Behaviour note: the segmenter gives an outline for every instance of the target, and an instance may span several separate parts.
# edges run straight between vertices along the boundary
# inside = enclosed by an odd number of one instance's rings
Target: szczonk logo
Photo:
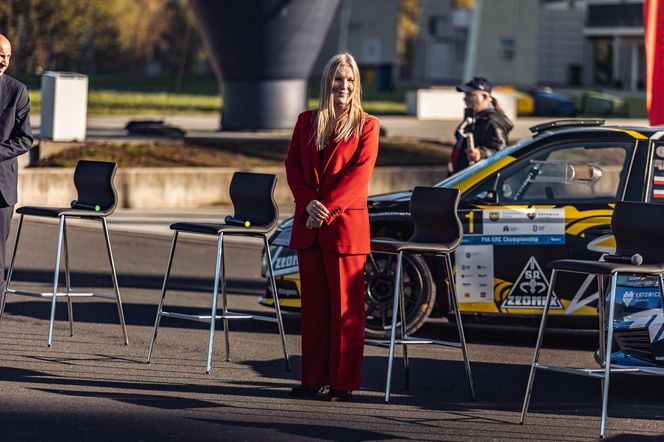
[[[501,304],[501,308],[506,309],[523,309],[542,308],[544,307],[549,286],[549,282],[534,257],[530,258],[518,277],[507,296]],[[552,309],[561,309],[563,308],[557,296],[553,292],[550,307]]]

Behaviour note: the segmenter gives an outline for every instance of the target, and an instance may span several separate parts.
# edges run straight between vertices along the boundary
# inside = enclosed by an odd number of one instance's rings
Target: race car
[[[459,216],[464,226],[463,242],[454,255],[455,283],[461,314],[478,318],[506,318],[510,321],[529,320],[534,323],[539,320],[550,281],[549,261],[569,257],[598,260],[616,249],[610,223],[615,201],[664,202],[664,131],[656,128],[604,126],[604,120],[559,120],[531,127],[532,135],[435,185],[460,190]],[[662,324],[659,290],[652,281],[623,277],[620,283],[621,316],[615,326],[615,339],[622,356],[634,357],[647,363],[664,363],[664,344],[655,323]],[[419,329],[431,315],[449,315],[451,311],[442,262],[427,256],[408,255],[405,259],[403,280],[406,302],[406,324],[410,335]],[[395,257],[373,253],[368,258],[365,270],[367,337],[386,337],[391,323]],[[572,274],[561,274],[556,284],[551,307],[552,318],[575,319],[596,326],[598,290],[594,277]],[[372,238],[408,239],[413,230],[408,209],[410,191],[371,196],[368,201]],[[270,241],[281,307],[296,309],[300,306],[300,289],[296,252],[288,247],[292,220],[280,224]],[[269,287],[259,301],[266,306],[274,304]]]

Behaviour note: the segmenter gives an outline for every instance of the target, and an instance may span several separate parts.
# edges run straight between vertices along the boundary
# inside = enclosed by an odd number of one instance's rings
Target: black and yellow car
[[[664,202],[664,131],[656,128],[604,126],[603,120],[562,120],[531,127],[532,135],[436,185],[461,190],[459,214],[464,226],[463,244],[455,253],[456,288],[462,314],[483,317],[540,318],[551,274],[546,263],[559,258],[596,259],[614,251],[615,243],[609,226],[615,201],[619,200]],[[441,272],[442,265],[434,259],[410,255],[404,264],[407,326],[412,334],[433,314],[448,315],[450,303]],[[384,337],[391,323],[394,261],[392,256],[374,254],[368,258],[366,269],[366,308],[368,337]],[[571,274],[561,275],[555,290],[551,314],[590,320],[596,326],[598,290],[594,278]],[[372,238],[407,239],[413,231],[408,210],[409,191],[369,197],[369,204]],[[273,262],[282,307],[299,309],[299,280],[296,253],[288,248],[291,221],[287,220],[279,226],[271,239]],[[621,291],[632,291],[632,298],[651,309],[658,308],[659,291],[647,282],[636,283],[631,280]],[[273,304],[269,289],[259,302],[267,305]],[[617,325],[616,335],[619,342],[622,332]]]

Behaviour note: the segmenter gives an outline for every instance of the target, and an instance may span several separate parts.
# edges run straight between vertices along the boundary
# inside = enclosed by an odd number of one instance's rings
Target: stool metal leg
[[[539,355],[542,344],[543,336],[551,301],[557,274],[555,268],[552,272],[549,288],[546,298],[539,330],[535,349],[527,386],[520,418],[519,424],[523,424],[528,408],[530,399],[531,397],[536,367],[539,359]]]
[[[59,275],[62,244],[65,219],[65,216],[60,216],[57,244],[56,258],[54,274],[52,301],[50,318],[48,342],[48,347],[51,347],[52,343],[53,332],[55,315]]]
[[[606,342],[605,321],[604,309],[605,307],[604,280],[604,276],[600,275],[597,275],[598,295],[598,301],[597,305],[599,326],[599,349],[600,353],[599,358],[602,362],[603,366],[606,352]]]
[[[225,317],[228,313],[227,290],[225,271],[225,257],[224,250],[223,235],[222,234],[221,247],[221,285],[222,283],[221,291],[223,315],[224,317],[223,322],[225,342],[226,360],[227,362],[230,361],[230,347],[229,324],[229,320]]]
[[[600,438],[603,438],[605,433],[607,412],[611,363],[611,357],[613,333],[615,305],[618,273],[614,273],[612,276],[610,297],[609,302],[608,329],[608,333],[606,347],[604,374],[603,397],[602,402],[602,412],[600,432]]]
[[[397,258],[396,272],[393,299],[393,307],[392,311],[393,313],[389,349],[388,366],[385,397],[385,402],[389,402],[392,371],[396,332],[396,326],[399,309],[399,304],[401,281],[401,277],[403,256],[403,252],[399,251]]]
[[[272,262],[271,254],[267,237],[267,235],[263,235],[263,241],[267,256],[269,275],[269,279],[271,286],[276,313],[279,331],[282,343],[283,350],[286,363],[286,369],[290,372],[290,362],[286,344],[285,334],[280,304]]]
[[[605,311],[604,282],[604,276],[600,275],[597,275],[598,293],[598,299],[597,306],[599,326],[599,356],[600,366],[605,368],[606,342],[605,319]],[[600,378],[600,386],[602,393],[604,390],[604,378]]]
[[[71,290],[71,280],[68,253],[67,228],[66,221],[66,216],[63,225],[63,234],[64,254],[65,274],[66,290],[67,302],[68,314],[70,330],[70,337],[72,337],[74,333],[73,326],[73,313],[72,302],[70,294]]]
[[[173,260],[179,232],[175,230],[173,237],[170,251],[166,270],[162,286],[161,297],[157,312],[154,328],[147,359],[147,363],[150,363],[151,358],[156,340],[165,298],[168,280],[171,272]]]
[[[458,301],[456,293],[456,289],[454,281],[454,275],[449,254],[445,254],[444,259],[448,276],[448,281],[451,288],[451,299],[456,319],[459,338],[460,339],[466,374],[468,381],[472,399],[475,400],[476,398],[474,386],[467,348]]]
[[[403,278],[402,276],[399,289],[400,303],[401,331],[402,340],[404,368],[405,382],[405,386],[406,390],[410,390],[410,375],[408,353],[408,346],[406,342],[407,335],[406,326],[406,320],[405,297],[403,282]]]
[[[110,239],[108,232],[107,224],[105,218],[101,218],[107,249],[111,269],[112,275],[112,280],[115,292],[118,312],[125,344],[128,345],[128,339],[121,296],[112,251]]]
[[[24,216],[25,215],[21,214],[18,224],[17,229],[13,250],[7,277],[3,291],[3,295],[0,301],[0,321],[3,315],[6,303],[6,298],[9,287],[13,273],[16,254],[17,252],[17,248],[22,228]]]
[[[210,374],[211,368],[211,362],[213,350],[213,344],[216,321],[216,317],[220,271],[221,262],[222,258],[223,232],[218,235],[217,251],[215,269],[214,284],[210,323],[210,332],[208,349],[208,353],[206,373]]]

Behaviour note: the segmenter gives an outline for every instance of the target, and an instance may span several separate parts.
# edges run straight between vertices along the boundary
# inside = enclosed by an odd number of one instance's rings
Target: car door
[[[541,142],[538,146],[523,152],[511,163],[490,175],[462,196],[460,216],[464,224],[464,242],[455,255],[457,293],[462,311],[514,315],[532,315],[541,313],[550,282],[549,261],[562,258],[599,259],[602,253],[611,252],[615,246],[610,231],[610,219],[615,201],[623,198],[636,151],[636,140],[620,139],[609,141],[604,137],[574,139],[570,136]],[[565,273],[558,279],[551,304],[551,312],[557,314],[596,315],[597,286],[592,278]]]

